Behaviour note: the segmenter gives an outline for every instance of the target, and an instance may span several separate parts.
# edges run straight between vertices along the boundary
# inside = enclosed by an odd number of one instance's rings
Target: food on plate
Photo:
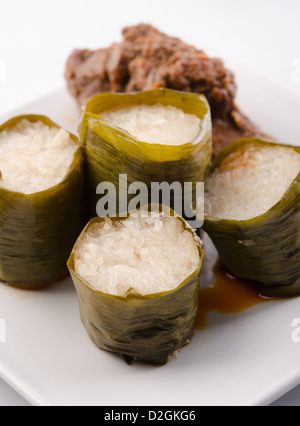
[[[144,24],[123,28],[123,40],[119,43],[113,43],[110,47],[94,50],[75,50],[68,59],[66,65],[65,76],[69,90],[81,108],[94,95],[103,92],[128,92],[148,90],[164,87],[177,90],[204,94],[210,104],[213,122],[213,148],[216,155],[224,146],[231,142],[244,137],[253,136],[264,138],[269,138],[253,123],[243,114],[234,102],[236,91],[236,83],[233,73],[225,67],[220,59],[208,57],[204,52],[176,38],[165,35],[150,25]]]
[[[261,293],[268,296],[286,296],[300,294],[300,148],[286,145],[268,142],[254,138],[248,138],[236,142],[224,149],[214,160],[205,182],[205,214],[204,229],[209,235],[217,248],[223,262],[230,272],[241,278],[255,280]]]
[[[128,212],[128,217],[100,218],[92,219],[80,236],[72,252],[68,265],[78,296],[82,321],[90,337],[99,348],[121,354],[127,360],[134,359],[162,365],[168,361],[168,357],[187,343],[193,332],[193,326],[197,311],[199,282],[203,259],[203,252],[200,240],[196,234],[182,218],[174,214],[167,215],[163,209],[154,208],[147,210]]]
[[[77,138],[55,124],[45,116],[33,115],[25,115],[12,118],[0,127],[0,280],[21,288],[38,288],[58,279],[67,271],[66,263],[75,242],[84,225],[84,212],[83,193],[84,189],[82,152]]]
[[[203,182],[204,174],[212,158],[211,121],[209,105],[203,95],[180,92],[168,89],[161,88],[152,90],[126,94],[103,93],[95,96],[87,103],[80,126],[80,135],[84,154],[89,201],[90,216],[103,215],[96,211],[100,193],[98,185],[103,182],[108,182],[116,188],[117,213],[128,210],[128,202],[133,199],[136,192],[131,188],[138,183],[146,187],[146,197],[141,204],[142,206],[150,202],[160,202],[159,198],[153,201],[153,182],[164,183],[171,185],[177,181],[181,193],[169,192],[170,201],[161,203],[167,204],[179,214],[183,213],[182,203],[184,190],[185,200],[190,200],[190,204],[196,200],[196,182]],[[120,176],[126,177],[126,181],[120,182]],[[194,184],[188,188],[184,183]],[[192,217],[192,209],[188,215]],[[130,211],[139,206],[134,206]]]

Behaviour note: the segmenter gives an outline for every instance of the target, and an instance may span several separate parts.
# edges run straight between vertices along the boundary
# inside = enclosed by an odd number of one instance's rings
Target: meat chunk
[[[106,49],[90,50],[77,50],[73,52],[67,61],[65,75],[70,93],[74,96],[80,106],[84,105],[93,95],[103,92],[127,92],[145,90],[162,87],[190,92],[202,93],[206,96],[211,108],[213,127],[213,139],[214,153],[219,152],[222,147],[235,140],[245,136],[266,137],[247,117],[240,112],[234,102],[236,91],[236,85],[233,73],[224,67],[223,62],[216,58],[210,58],[202,51],[176,38],[165,35],[150,25],[144,24],[123,28],[123,40],[119,43],[115,43]]]
[[[80,106],[84,105],[89,98],[98,93],[106,91],[110,91],[110,82],[108,78],[106,62],[107,63],[109,56],[109,49],[100,49],[96,51],[86,50],[75,50],[68,59],[65,73],[65,77],[68,83],[69,91],[75,98]]]

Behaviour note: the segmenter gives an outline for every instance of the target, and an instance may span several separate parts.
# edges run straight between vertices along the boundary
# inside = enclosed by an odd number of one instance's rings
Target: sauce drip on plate
[[[251,282],[231,276],[219,260],[214,268],[215,281],[213,285],[203,288],[199,290],[199,305],[198,312],[195,323],[195,328],[202,331],[207,325],[206,317],[208,313],[213,311],[223,314],[237,314],[253,306],[273,299],[266,298],[259,294]]]

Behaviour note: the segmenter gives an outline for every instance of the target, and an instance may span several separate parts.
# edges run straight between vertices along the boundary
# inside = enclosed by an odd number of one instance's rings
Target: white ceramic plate
[[[192,342],[182,350],[178,359],[162,367],[156,367],[135,363],[129,366],[117,356],[97,349],[87,335],[80,321],[77,299],[71,280],[67,279],[44,290],[36,292],[23,291],[0,285],[0,318],[6,322],[6,343],[0,343],[0,375],[5,380],[33,405],[98,405],[103,406],[124,405],[171,405],[175,406],[228,405],[267,405],[300,383],[300,344],[293,341],[293,320],[300,317],[300,298],[260,304],[237,315],[224,315],[212,314],[208,316],[209,325],[204,331],[195,331]],[[238,105],[266,132],[273,134],[277,139],[294,144],[300,142],[300,123],[299,118],[300,100],[239,68],[236,72],[239,85]],[[75,132],[79,117],[75,104],[66,91],[62,89],[2,118],[2,122],[14,115],[26,113],[46,114],[56,122]],[[216,256],[215,252],[208,250],[205,270],[209,272]],[[202,285],[207,284],[208,277],[203,275]]]

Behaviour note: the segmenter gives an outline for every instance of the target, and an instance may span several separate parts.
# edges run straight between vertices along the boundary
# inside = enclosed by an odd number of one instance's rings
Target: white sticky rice
[[[11,129],[0,132],[0,169],[2,177],[0,181],[0,187],[12,191],[30,194],[42,191],[52,187],[56,185],[63,180],[67,173],[73,160],[75,151],[79,148],[76,144],[70,137],[67,131],[63,129],[52,128],[40,121],[32,122],[24,119]]]
[[[154,144],[173,145],[181,145],[190,142],[199,131],[201,121],[196,115],[184,113],[182,110],[173,106],[166,106],[159,104],[149,106],[145,105],[134,106],[129,108],[120,109],[102,114],[105,119],[113,125],[125,130],[140,141]]]
[[[252,144],[241,148],[224,159],[219,168],[217,168],[205,183],[205,208],[206,214],[219,218],[237,220],[247,220],[258,216],[266,212],[278,202],[284,195],[294,180],[300,172],[300,154],[291,148],[287,147],[280,147],[275,145],[265,146],[259,146]]]
[[[76,273],[82,278],[94,289],[113,295],[125,296],[132,292],[143,295],[166,291],[174,289],[200,267],[200,257],[197,245],[191,232],[185,229],[182,222],[174,217],[161,217],[157,214],[151,214],[134,212],[126,219],[114,222],[106,217],[105,222],[93,224],[78,242],[75,253],[74,265]]]

